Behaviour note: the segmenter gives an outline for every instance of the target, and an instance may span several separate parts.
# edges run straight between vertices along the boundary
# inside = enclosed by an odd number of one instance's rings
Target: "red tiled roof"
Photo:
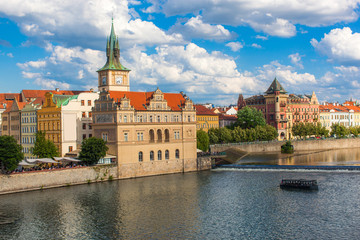
[[[17,99],[15,100],[20,101],[20,94],[18,93],[0,93],[0,103],[4,103],[4,102],[6,103],[10,101],[13,101],[13,99]]]
[[[110,97],[114,99],[117,103],[120,99],[126,96],[130,101],[130,105],[134,107],[136,111],[137,110],[142,110],[142,111],[146,110],[145,105],[146,107],[149,103],[151,99],[154,92],[142,92],[122,91],[110,91]],[[181,111],[181,108],[185,102],[185,98],[179,93],[162,93],[164,94],[164,98],[167,102],[167,104],[172,110],[173,111]]]
[[[84,92],[91,92],[89,91],[82,91],[64,90],[58,90],[60,91],[52,90],[22,90],[22,92],[21,92],[25,99],[22,100],[25,101],[29,101],[32,99],[36,98],[40,98],[41,100],[45,100],[45,94],[48,92],[50,92],[54,94],[67,95],[77,95]]]
[[[232,120],[236,121],[237,120],[237,116],[233,115],[231,115],[219,114],[219,119],[222,120]]]
[[[10,112],[13,102],[14,101],[9,101],[11,102],[8,102],[6,106],[6,111],[5,109],[4,113]]]
[[[199,115],[218,115],[215,113],[211,110],[202,105],[194,105],[196,109],[196,114]]]

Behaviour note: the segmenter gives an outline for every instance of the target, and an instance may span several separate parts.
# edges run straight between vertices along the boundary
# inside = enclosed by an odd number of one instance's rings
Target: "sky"
[[[360,99],[360,43],[359,0],[191,0],[149,0],[145,1],[131,0],[10,0],[0,0],[0,74],[1,92],[19,92],[23,89],[59,89],[82,90],[97,89],[97,72],[106,62],[105,50],[107,37],[110,33],[112,18],[120,46],[121,63],[130,70],[130,91],[154,91],[158,87],[164,92],[184,92],[196,103],[213,103],[217,105],[235,104],[240,93],[247,97],[258,94],[263,94],[276,77],[288,93],[301,94],[310,94],[314,91],[320,101],[341,102],[351,99]]]

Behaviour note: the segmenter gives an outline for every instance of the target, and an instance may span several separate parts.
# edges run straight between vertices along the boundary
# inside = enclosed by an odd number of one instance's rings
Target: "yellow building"
[[[205,131],[206,133],[211,128],[219,128],[219,117],[218,115],[202,105],[195,105],[196,111],[196,129],[199,130],[201,129]]]
[[[60,106],[56,104],[53,98],[54,93],[48,92],[45,95],[45,101],[41,109],[37,110],[38,127],[38,131],[42,131],[46,133],[45,136],[46,139],[52,141],[58,149],[61,156],[61,104]]]

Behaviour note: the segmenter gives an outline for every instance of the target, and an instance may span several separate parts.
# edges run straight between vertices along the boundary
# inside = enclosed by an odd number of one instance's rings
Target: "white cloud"
[[[236,52],[240,50],[242,47],[243,49],[243,44],[239,42],[229,42],[231,43],[227,43],[226,46],[228,46],[232,51]]]
[[[6,55],[11,58],[13,58],[14,57],[12,53],[7,53]]]
[[[360,64],[360,33],[352,33],[352,31],[349,27],[345,27],[342,29],[337,28],[332,30],[328,34],[324,34],[324,37],[319,41],[312,39],[311,42],[312,46],[321,53],[325,55],[332,61],[337,61],[344,64]]]
[[[251,46],[255,48],[261,49],[262,47],[262,46],[255,43],[254,42]]]
[[[268,37],[266,36],[257,35],[256,38],[256,39],[267,40],[268,40]]]
[[[68,46],[81,46],[87,48],[91,47],[96,49],[105,45],[105,37],[109,34],[112,14],[114,17],[115,30],[119,37],[122,47],[132,46],[134,43],[150,45],[168,43],[168,44],[184,42],[182,35],[178,33],[168,34],[151,22],[141,20],[137,18],[137,13],[133,8],[129,9],[129,4],[136,5],[140,3],[137,1],[130,1],[102,0],[86,1],[88,0],[77,0],[75,5],[73,0],[54,1],[40,0],[36,1],[26,0],[12,0],[4,4],[0,4],[0,14],[9,18],[17,23],[20,27],[23,33],[29,37],[29,43],[36,42],[41,43],[45,40],[51,40],[59,43],[66,42]]]
[[[294,53],[296,54],[291,54],[288,56],[290,59],[291,63],[295,65],[296,66],[297,66],[302,69],[304,68],[302,64],[301,58],[303,57],[298,53]]]
[[[60,82],[55,80],[49,79],[38,78],[34,81],[34,85],[35,84],[39,86],[44,89],[52,89],[59,88],[65,90],[69,89],[70,88],[70,84],[64,82]]]
[[[249,25],[257,31],[261,31],[268,34],[273,36],[284,37],[291,37],[296,35],[296,27],[291,23],[288,20],[280,18],[273,18],[270,14],[266,17],[270,19],[263,22],[261,21],[256,17],[255,20],[250,20],[246,21]]]
[[[34,78],[38,78],[42,75],[39,73],[28,72],[22,71],[22,76],[25,78],[31,78],[29,79]]]
[[[185,24],[178,23],[171,28],[169,32],[181,32],[184,37],[190,39],[194,38],[198,38],[212,40],[227,40],[232,38],[234,36],[229,31],[222,26],[220,25],[213,25],[206,23],[203,22],[201,16],[191,17]]]
[[[29,61],[25,63],[21,64],[23,63],[19,63],[16,65],[23,69],[36,68],[41,68],[46,66],[46,61],[42,60],[38,60],[40,61]]]

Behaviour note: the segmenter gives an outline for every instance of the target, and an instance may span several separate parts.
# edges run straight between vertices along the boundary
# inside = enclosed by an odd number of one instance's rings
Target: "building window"
[[[165,159],[168,160],[169,158],[169,150],[166,150],[165,153]]]
[[[160,129],[157,130],[157,135],[158,139],[157,140],[158,142],[162,142],[162,133]]]
[[[176,139],[180,139],[180,136],[179,131],[175,131],[174,134],[174,138]],[[204,126],[205,128],[205,123]]]
[[[86,112],[82,112],[82,118],[85,118],[86,116]]]
[[[137,140],[139,141],[143,141],[143,133],[138,132],[137,135]]]
[[[83,134],[82,137],[83,140],[86,139],[86,134]]]
[[[190,114],[188,117],[188,122],[192,121],[191,120]]]
[[[88,106],[91,106],[91,100],[88,100]]]
[[[165,142],[169,142],[169,130],[167,129],[165,129]]]
[[[92,116],[92,112],[89,112],[88,115],[90,119]]]
[[[92,129],[92,125],[90,124],[88,124],[88,129]]]
[[[165,122],[168,122],[168,117],[169,116],[165,115]]]
[[[160,149],[158,152],[158,160],[162,160],[162,153]]]
[[[106,133],[102,133],[102,138],[105,142],[106,141],[108,140],[108,134]]]
[[[175,158],[178,159],[179,159],[180,156],[179,149],[176,149],[175,154]]]
[[[92,134],[89,134],[89,138],[92,137]]]
[[[157,118],[157,122],[160,122],[160,115],[158,115]]]
[[[124,134],[124,141],[127,142],[128,140],[128,133],[126,131]]]
[[[150,151],[150,161],[153,161],[154,159],[154,152],[152,151]]]
[[[150,122],[153,122],[153,119],[151,115],[150,118]]]
[[[124,115],[124,123],[127,123],[127,115]]]
[[[84,100],[81,100],[81,106],[82,106],[86,105],[84,104]]]
[[[141,162],[143,161],[143,152],[140,151],[138,155],[138,159],[140,163]]]
[[[84,122],[82,125],[82,129],[86,130],[84,129],[86,129],[86,124]]]
[[[149,134],[150,142],[154,142],[155,138],[154,134],[154,130],[151,129],[149,132]]]
[[[73,150],[73,146],[69,146],[69,152],[72,152]]]

